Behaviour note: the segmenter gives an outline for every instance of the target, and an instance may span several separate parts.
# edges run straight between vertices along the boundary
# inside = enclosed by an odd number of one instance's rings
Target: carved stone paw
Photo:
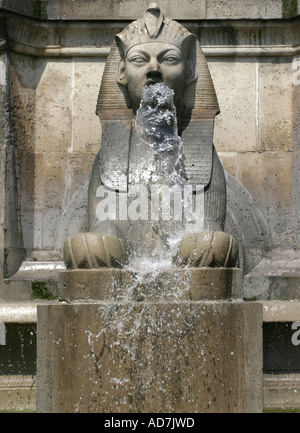
[[[238,257],[238,245],[235,239],[228,234],[223,232],[204,231],[202,232],[188,235],[183,238],[179,246],[175,262],[177,266],[206,267],[221,267],[230,268],[235,267]]]
[[[114,236],[90,232],[88,233],[80,233],[70,237],[65,241],[63,249],[64,262],[65,262],[67,268],[72,269],[80,268],[87,269],[95,269],[105,267],[121,268],[125,264],[126,258],[126,251],[124,243],[122,240]]]

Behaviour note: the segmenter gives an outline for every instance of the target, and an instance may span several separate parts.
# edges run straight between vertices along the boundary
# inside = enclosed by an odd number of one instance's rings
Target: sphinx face
[[[174,102],[178,112],[180,108],[180,102],[182,97],[185,80],[185,72],[186,68],[183,54],[179,48],[171,44],[154,42],[152,43],[145,43],[136,45],[129,50],[125,59],[124,72],[124,84],[127,84],[132,101],[134,113],[138,109],[142,96],[142,90],[144,85],[149,85],[162,82],[174,91]]]

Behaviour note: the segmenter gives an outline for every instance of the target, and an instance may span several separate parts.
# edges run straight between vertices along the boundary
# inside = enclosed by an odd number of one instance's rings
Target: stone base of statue
[[[157,273],[155,277],[145,274],[136,274],[123,270],[74,270],[63,272],[60,279],[60,303],[38,306],[38,347],[37,412],[170,413],[228,412],[262,412],[262,305],[255,302],[242,302],[237,299],[241,278],[241,271],[237,269],[200,269],[180,270],[174,269]],[[231,288],[236,299],[231,298]]]

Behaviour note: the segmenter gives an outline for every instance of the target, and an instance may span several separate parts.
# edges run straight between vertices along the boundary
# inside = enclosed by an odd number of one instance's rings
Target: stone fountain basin
[[[174,301],[223,300],[241,297],[239,292],[242,285],[242,273],[241,269],[215,268],[172,268],[151,272],[136,272],[125,269],[112,269],[70,270],[61,273],[59,277],[59,294],[60,300],[68,302],[79,300],[132,301]]]

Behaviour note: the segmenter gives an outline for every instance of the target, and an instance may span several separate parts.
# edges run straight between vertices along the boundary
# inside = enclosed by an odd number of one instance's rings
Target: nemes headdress
[[[145,12],[144,17],[133,22],[129,25],[120,33],[116,37],[117,44],[121,51],[122,56],[125,58],[129,49],[139,44],[155,42],[168,43],[176,46],[184,52],[186,47],[193,40],[195,40],[195,35],[191,34],[187,29],[177,22],[168,18],[165,18],[159,7],[156,3],[152,3]]]
[[[192,57],[195,68],[195,79],[183,90],[181,113],[176,113],[181,119],[182,128],[183,152],[185,160],[185,167],[188,178],[192,184],[206,186],[210,182],[212,166],[213,133],[214,119],[219,112],[219,106],[208,66],[199,42],[195,36],[179,23],[164,16],[157,4],[153,3],[148,8],[143,17],[131,23],[120,33],[116,37],[108,56],[100,88],[96,112],[100,118],[102,129],[102,139],[99,157],[99,173],[102,183],[113,190],[126,191],[128,184],[129,156],[131,130],[133,113],[131,99],[127,87],[118,83],[117,72],[121,59],[125,59],[129,49],[141,43],[162,42],[174,45],[181,49],[186,58]]]

